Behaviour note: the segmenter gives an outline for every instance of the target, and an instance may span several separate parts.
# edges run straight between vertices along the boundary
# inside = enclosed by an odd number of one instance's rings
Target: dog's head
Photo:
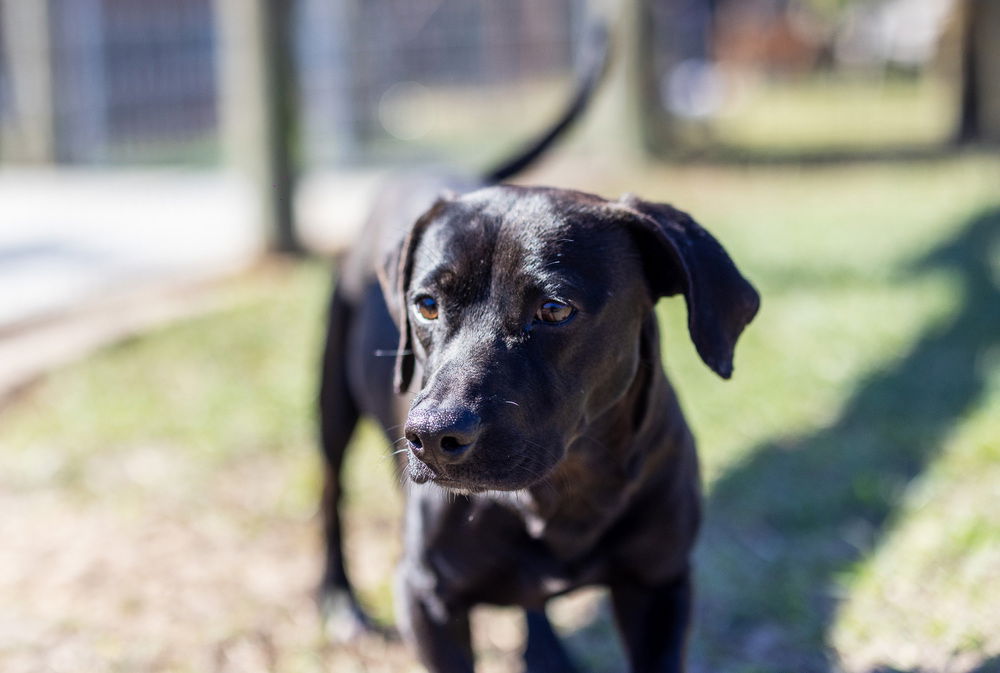
[[[502,186],[437,201],[415,224],[379,274],[384,294],[401,334],[394,381],[399,393],[408,390],[415,378],[419,381],[404,429],[410,454],[409,475],[417,482],[432,480],[452,490],[517,490],[543,480],[564,457],[571,442],[626,395],[640,368],[640,331],[658,297],[683,293],[688,305],[690,334],[703,360],[723,378],[731,375],[734,342],[758,309],[759,298],[714,238],[685,214],[667,205],[648,203],[627,195],[615,202],[573,191]]]

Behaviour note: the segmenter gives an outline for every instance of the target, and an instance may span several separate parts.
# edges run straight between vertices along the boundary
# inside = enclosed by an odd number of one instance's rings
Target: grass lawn
[[[762,78],[730,76],[727,80],[726,102],[712,119],[685,123],[686,142],[675,148],[683,154],[751,156],[770,161],[805,155],[817,157],[880,153],[937,154],[954,134],[957,86],[946,77],[931,75],[921,77],[869,72]],[[430,155],[452,164],[471,167],[491,164],[539,132],[539,120],[554,119],[571,95],[572,81],[565,75],[535,78],[491,86],[467,85],[424,87],[413,82],[389,90],[379,104],[378,117],[386,131],[367,140],[365,155],[387,161],[426,163]],[[606,147],[620,141],[623,115],[631,114],[610,92],[597,98],[583,125],[588,127],[588,143]],[[314,137],[308,147],[314,161],[338,147],[338,137]],[[206,153],[194,144],[185,149],[195,161]]]
[[[743,94],[737,97],[715,123],[716,140],[733,148],[763,153],[767,155],[881,150],[888,151],[918,147],[930,148],[948,140],[956,123],[954,118],[956,107],[954,85],[935,77],[914,78],[886,75],[880,77],[831,75],[798,79],[767,81],[747,86]]]
[[[665,361],[701,444],[708,516],[698,554],[699,589],[691,668],[696,672],[1000,671],[1000,328],[1000,160],[972,156],[925,163],[842,164],[825,167],[600,167],[575,160],[550,164],[537,178],[611,195],[629,191],[687,208],[717,235],[763,296],[763,309],[738,348],[734,380],[722,382],[698,361],[684,329],[683,301],[662,301]],[[0,669],[6,671],[418,671],[397,645],[368,642],[346,648],[324,644],[310,598],[319,570],[318,523],[314,517],[320,471],[313,440],[316,363],[329,274],[322,264],[270,268],[231,286],[232,308],[127,341],[53,374],[0,412]],[[348,547],[356,580],[376,614],[391,620],[391,577],[400,503],[382,438],[365,427],[351,455]],[[599,591],[555,605],[559,623],[576,655],[591,671],[624,672]],[[520,624],[509,611],[489,611],[474,624],[486,671],[515,672]]]

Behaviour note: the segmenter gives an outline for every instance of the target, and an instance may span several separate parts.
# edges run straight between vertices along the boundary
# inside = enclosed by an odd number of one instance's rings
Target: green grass
[[[42,465],[45,484],[53,480],[80,489],[80,495],[95,495],[80,478],[92,456],[126,452],[137,443],[155,442],[171,452],[176,451],[211,468],[247,454],[297,451],[312,440],[308,419],[312,413],[309,395],[320,334],[318,322],[328,273],[316,264],[295,269],[272,270],[228,290],[233,308],[124,341],[104,350],[80,364],[55,373],[0,418],[5,460],[21,460]],[[33,468],[9,472],[4,482],[24,480],[24,487],[38,486],[30,478]]]
[[[661,303],[666,363],[700,443],[706,484],[707,520],[698,555],[699,591],[693,658],[699,671],[996,671],[1000,654],[1000,507],[1000,160],[968,156],[941,162],[845,165],[811,169],[690,167],[586,170],[554,165],[541,179],[614,195],[627,190],[688,209],[716,234],[763,296],[763,309],[737,348],[735,377],[721,382],[699,362],[686,334],[683,301]],[[26,625],[19,640],[0,637],[0,668],[46,661],[54,642],[70,643],[99,662],[85,670],[141,669],[206,670],[199,662],[267,660],[275,671],[411,670],[398,649],[347,650],[320,646],[308,593],[318,571],[314,504],[319,483],[312,433],[316,362],[329,273],[313,262],[248,279],[232,289],[234,307],[124,342],[53,374],[0,414],[0,504],[19,515],[0,520],[0,533],[14,545],[0,555],[0,600]],[[391,571],[400,505],[382,439],[368,426],[351,455],[348,546],[364,597],[384,619],[390,619]],[[621,671],[606,614],[588,603],[560,604],[559,620],[579,656],[601,671]],[[488,672],[518,670],[502,650],[516,642],[516,627],[501,619],[479,629]],[[52,572],[32,572],[35,557],[48,559]],[[155,625],[164,610],[175,618],[168,627]]]
[[[887,74],[859,76],[832,75],[747,83],[715,124],[713,135],[715,140],[736,149],[778,154],[787,153],[818,152],[929,147],[949,140],[955,123],[954,117],[956,89],[937,78],[927,76],[920,78]]]
[[[776,160],[798,157],[843,157],[874,152],[887,155],[940,153],[955,134],[958,89],[943,77],[928,73],[921,76],[869,71],[856,73],[844,72],[777,77],[731,72],[727,76],[726,100],[715,116],[704,120],[678,121],[684,138],[675,138],[667,149],[683,155],[754,157]],[[520,83],[489,86],[415,87],[401,95],[384,98],[378,112],[381,120],[402,137],[387,131],[370,139],[363,149],[370,159],[400,161],[438,157],[456,165],[483,166],[504,157],[540,130],[539,120],[555,118],[569,97],[572,84],[567,78],[544,77]],[[633,113],[624,105],[617,105],[607,97],[597,99],[582,124],[594,151],[618,153],[624,117]],[[319,139],[318,147],[332,146],[333,139]]]

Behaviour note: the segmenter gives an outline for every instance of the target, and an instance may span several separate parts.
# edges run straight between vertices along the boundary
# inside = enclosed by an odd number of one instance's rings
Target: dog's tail
[[[583,50],[578,68],[579,72],[578,83],[569,103],[560,117],[546,132],[526,144],[520,152],[485,173],[483,180],[488,184],[499,183],[521,172],[536,160],[548,149],[582,116],[608,68],[611,57],[610,31],[606,19],[597,19],[587,28]]]

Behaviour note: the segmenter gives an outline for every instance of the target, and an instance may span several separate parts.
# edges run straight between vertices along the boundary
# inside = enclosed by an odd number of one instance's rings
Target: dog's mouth
[[[411,480],[419,484],[430,482],[452,492],[468,494],[490,491],[515,491],[524,489],[544,479],[548,471],[540,467],[535,468],[528,466],[524,460],[505,461],[501,464],[497,464],[492,461],[472,461],[458,465],[436,466],[423,461],[411,452],[408,457],[408,473]]]
[[[408,454],[408,474],[411,480],[416,483],[421,484],[435,480],[438,476],[431,466],[413,456],[412,452]]]

